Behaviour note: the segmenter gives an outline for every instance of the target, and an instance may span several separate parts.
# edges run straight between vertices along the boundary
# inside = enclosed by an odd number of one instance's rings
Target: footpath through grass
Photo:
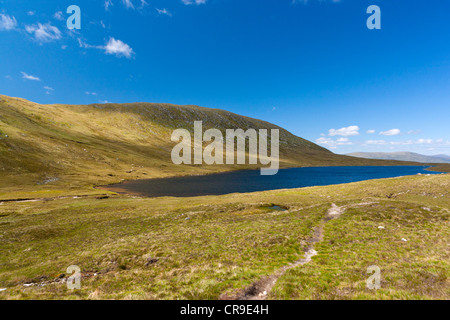
[[[98,200],[93,194],[83,198],[71,197],[49,201],[21,202],[3,202],[0,206],[0,290],[0,299],[218,299],[222,294],[235,292],[301,258],[315,227],[319,225],[333,202],[348,209],[338,218],[324,224],[323,241],[314,244],[318,254],[306,265],[291,269],[279,279],[269,296],[275,299],[407,299],[450,298],[449,214],[450,210],[449,175],[424,175],[354,183],[345,185],[189,198],[164,198],[148,199],[117,195]],[[82,272],[81,289],[70,291],[63,280],[67,279],[66,268],[71,265],[78,265]],[[373,291],[366,288],[367,266],[376,265],[381,269],[381,290]],[[269,209],[273,204],[288,209],[284,211]]]

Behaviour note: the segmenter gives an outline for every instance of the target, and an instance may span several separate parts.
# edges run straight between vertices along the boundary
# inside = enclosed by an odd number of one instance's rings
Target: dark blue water
[[[339,184],[374,179],[386,178],[419,174],[436,174],[437,172],[424,171],[428,166],[348,166],[344,167],[312,167],[281,169],[275,176],[261,176],[259,170],[247,170],[209,175],[129,181],[125,183],[109,186],[113,190],[121,189],[120,191],[139,194],[143,196],[154,197],[168,196],[183,197],[206,195],[218,195],[238,192],[242,193],[267,190]]]

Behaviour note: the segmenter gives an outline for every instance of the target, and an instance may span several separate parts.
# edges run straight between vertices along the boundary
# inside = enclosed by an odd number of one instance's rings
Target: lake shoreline
[[[365,178],[358,177],[354,180],[342,181],[342,172],[340,179],[336,180],[334,176],[329,174],[326,178],[330,183],[321,182],[317,184],[310,184],[294,186],[292,184],[286,187],[276,187],[281,185],[279,184],[275,185],[275,188],[262,188],[257,184],[245,191],[242,186],[238,186],[236,190],[232,189],[226,192],[221,187],[219,191],[205,191],[191,192],[184,190],[162,192],[151,187],[155,191],[148,191],[148,185],[157,184],[159,188],[167,187],[167,190],[179,189],[178,184],[188,184],[187,188],[193,189],[198,188],[197,184],[212,183],[216,183],[218,177],[230,182],[230,178],[242,178],[242,175],[249,175],[256,179],[259,175],[255,175],[260,169],[251,169],[235,170],[226,172],[212,173],[201,175],[195,175],[175,176],[164,178],[156,178],[132,180],[125,180],[114,184],[94,186],[95,189],[108,191],[128,195],[148,198],[167,197],[190,197],[216,195],[222,195],[234,193],[245,193],[287,189],[293,189],[319,186],[336,185],[362,181],[401,177],[405,176],[422,174],[426,175],[437,174],[444,174],[445,172],[430,170],[436,168],[435,166],[424,164],[426,165],[404,166],[332,166],[300,167],[286,168],[280,169],[280,172],[289,172],[289,170],[310,170],[314,171],[323,170],[333,170],[364,169],[389,169],[397,169],[401,168],[416,169],[403,175],[399,175],[390,173],[388,176],[377,176]],[[144,185],[143,189],[147,189],[147,191],[136,191],[137,185]],[[266,178],[259,178],[268,181],[270,176],[266,176]],[[231,183],[236,187],[234,179]],[[412,172],[420,171],[416,173]]]

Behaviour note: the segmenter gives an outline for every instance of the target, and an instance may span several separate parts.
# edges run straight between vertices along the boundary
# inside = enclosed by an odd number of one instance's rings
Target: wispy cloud
[[[132,48],[127,44],[120,40],[118,40],[112,37],[110,37],[109,41],[104,46],[100,45],[99,46],[93,45],[91,45],[85,42],[81,39],[78,39],[79,46],[82,48],[89,49],[91,48],[103,50],[106,54],[116,55],[118,57],[125,57],[129,59],[135,54]]]
[[[92,92],[86,91],[85,94],[88,95],[96,96],[99,95],[95,92]]]
[[[450,141],[446,141],[443,139],[417,139],[415,140],[391,141],[381,140],[369,140],[365,141],[366,146],[367,145],[389,145],[393,146],[397,145],[399,146],[414,145],[429,145],[433,144],[442,145],[450,145]]]
[[[337,129],[330,129],[328,135],[331,136],[345,136],[343,137],[350,136],[354,136],[359,135],[359,127],[357,126],[347,126],[349,127],[345,127],[335,130]]]
[[[24,72],[21,72],[22,76],[22,78],[26,80],[41,81],[39,77],[30,75]]]
[[[57,27],[53,26],[49,23],[45,24],[38,23],[37,25],[27,25],[24,29],[29,33],[39,42],[49,42],[60,39],[61,37],[61,32]]]
[[[401,131],[398,129],[391,129],[389,130],[380,132],[379,134],[381,135],[388,136],[394,136],[400,134]]]
[[[53,16],[54,18],[61,21],[64,20],[63,12],[61,11],[56,12]]]
[[[165,7],[164,9],[154,8],[157,10],[158,14],[162,15],[166,15],[172,17],[172,15]]]
[[[50,95],[53,90],[54,92],[54,89],[48,86],[47,86],[42,87],[46,90],[46,94],[49,95]]]
[[[104,3],[105,10],[108,11],[110,10],[108,9],[112,6],[113,6],[112,0],[106,0]]]
[[[104,46],[99,46],[91,45],[83,41],[82,39],[78,38],[78,42],[80,47],[83,48],[88,49],[93,48],[100,49],[104,49]]]
[[[126,8],[130,9],[134,9],[134,6],[132,0],[122,0],[123,3]]]
[[[204,4],[208,1],[206,0],[180,0],[186,5],[191,5],[195,4],[196,5]]]
[[[384,140],[368,140],[364,143],[366,144],[371,145],[385,145],[389,143]]]
[[[5,14],[0,14],[0,30],[5,31],[14,30],[17,26],[17,22],[14,16],[10,16]]]
[[[344,137],[339,138],[335,140],[335,139],[330,138],[326,137],[322,137],[318,139],[317,138],[316,143],[317,143],[328,147],[332,149],[336,149],[338,146],[347,145],[351,145],[353,144],[348,138]]]
[[[375,132],[375,130],[367,130],[366,133],[369,134],[374,134]]]
[[[135,9],[140,10],[147,6],[148,6],[148,4],[146,0],[121,0],[122,4],[126,7],[124,8],[135,10]],[[105,0],[104,3],[104,5],[105,11],[109,11],[110,7],[114,5],[113,4],[112,0]],[[140,5],[136,6],[135,2],[138,1]]]

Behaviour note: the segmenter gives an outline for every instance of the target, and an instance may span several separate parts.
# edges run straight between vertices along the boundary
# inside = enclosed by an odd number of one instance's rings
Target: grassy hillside
[[[395,160],[404,161],[409,161],[425,163],[450,163],[450,157],[445,155],[428,156],[411,152],[357,152],[353,153],[346,154],[349,156],[371,159]]]
[[[272,124],[222,111],[198,107],[139,103],[78,106],[68,105],[41,105],[21,99],[0,96],[0,299],[218,299],[259,297],[273,299],[399,299],[449,299],[450,258],[446,242],[449,237],[449,175],[424,175],[369,181],[333,186],[186,198],[142,198],[94,189],[92,185],[116,182],[120,180],[209,173],[244,168],[239,166],[174,166],[170,159],[172,130],[180,127],[192,130],[193,120],[203,120],[206,128],[279,128]],[[281,129],[281,166],[366,165],[414,164],[394,161],[372,160],[337,155]],[[82,288],[71,292],[65,285],[69,265],[78,265],[82,272]],[[366,289],[367,269],[371,264],[381,267],[382,289],[375,291]],[[262,296],[258,296],[269,280],[276,283]],[[304,252],[313,249],[318,252],[309,262]],[[340,215],[329,216],[334,207]],[[446,171],[446,164],[438,169]]]
[[[209,166],[205,165],[177,166],[172,163],[170,155],[174,143],[170,139],[172,131],[177,128],[185,128],[192,131],[194,120],[203,120],[204,129],[215,127],[221,129],[276,128],[280,129],[280,167],[344,165],[387,165],[400,163],[375,160],[362,160],[357,158],[337,155],[313,143],[298,137],[275,125],[262,121],[234,114],[226,111],[192,106],[180,106],[165,104],[137,103],[129,104],[61,105],[42,105],[18,98],[13,98],[0,95],[0,195],[19,196],[20,192],[67,189],[85,187],[89,189],[92,185],[114,183],[126,179],[139,179],[179,175],[204,174],[228,170],[249,168],[253,166]]]
[[[446,175],[414,176],[361,182],[342,185],[217,196],[149,199],[118,195],[103,200],[93,197],[56,199],[52,201],[6,202],[0,204],[0,290],[0,299],[219,299],[242,296],[257,284],[275,278],[277,283],[267,293],[268,299],[450,299],[450,253],[448,249],[450,206],[450,176]],[[72,291],[67,289],[65,282],[68,276],[66,270],[69,265],[79,265],[82,274],[81,289]],[[381,268],[381,290],[366,289],[367,268],[373,264]],[[304,258],[305,251],[312,246],[317,253],[310,262],[293,267],[280,276],[280,271]],[[340,214],[330,219],[329,214],[333,204],[340,209]],[[270,208],[277,204],[284,212]]]

